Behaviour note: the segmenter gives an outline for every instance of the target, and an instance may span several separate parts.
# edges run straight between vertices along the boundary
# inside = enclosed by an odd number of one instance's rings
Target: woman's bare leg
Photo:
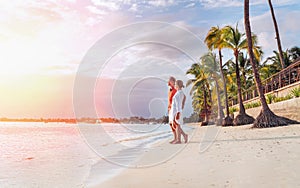
[[[178,124],[176,128],[177,136],[177,142],[174,143],[181,143],[181,135],[183,135],[185,143],[187,143],[188,139],[188,135],[184,132],[179,124]]]
[[[185,143],[187,143],[188,139],[188,134],[187,134],[183,131],[181,127],[180,128],[182,136],[183,135]]]
[[[176,144],[180,144],[181,142],[181,136],[180,125],[177,125],[176,130],[177,135],[177,139],[175,143]]]

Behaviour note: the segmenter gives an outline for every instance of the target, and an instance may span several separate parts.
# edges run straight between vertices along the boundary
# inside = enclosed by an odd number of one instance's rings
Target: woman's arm
[[[182,103],[182,109],[184,109],[186,98],[185,94],[182,95],[184,95]]]

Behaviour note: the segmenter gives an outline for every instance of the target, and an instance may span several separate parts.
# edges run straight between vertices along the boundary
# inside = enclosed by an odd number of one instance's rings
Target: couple
[[[188,139],[188,135],[182,130],[181,125],[183,124],[182,117],[182,111],[184,107],[185,103],[186,97],[182,90],[184,86],[182,80],[177,80],[173,77],[170,77],[168,82],[168,86],[170,86],[170,89],[168,95],[168,103],[169,121],[174,137],[174,139],[169,143],[174,144],[180,144],[181,142],[181,134],[184,138],[185,143],[187,143]]]

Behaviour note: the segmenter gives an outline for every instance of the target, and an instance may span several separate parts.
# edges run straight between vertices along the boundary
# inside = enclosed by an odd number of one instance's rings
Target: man
[[[175,84],[176,80],[175,78],[171,76],[169,79],[168,83],[168,87],[169,85],[170,87],[168,94],[168,109],[169,119],[169,123],[173,133],[174,137],[174,139],[169,143],[175,143],[177,141],[176,132],[176,126],[172,124],[173,120],[171,119],[170,118],[170,110],[172,105],[172,101],[173,97],[177,91],[175,88]]]

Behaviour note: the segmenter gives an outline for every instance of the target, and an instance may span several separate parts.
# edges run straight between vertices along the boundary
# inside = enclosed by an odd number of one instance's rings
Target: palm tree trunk
[[[217,97],[218,109],[218,115],[216,123],[216,125],[222,125],[222,120],[223,122],[224,115],[221,103],[220,90],[217,79],[214,79],[216,86]]]
[[[205,118],[203,122],[202,121],[202,125],[208,125],[209,118],[208,111],[207,96],[205,88],[204,89],[204,108]]]
[[[226,117],[225,118],[222,123],[222,126],[232,126],[233,124],[233,120],[230,116],[228,100],[227,87],[226,81],[223,71],[222,54],[221,49],[218,50],[219,54],[219,61],[220,71],[223,82],[223,87],[225,98]]]
[[[246,72],[244,70],[242,74],[243,78],[243,85],[245,91],[247,85],[246,78]]]
[[[239,68],[238,59],[238,51],[236,50],[234,51],[235,59],[235,64],[236,68],[235,66],[236,76],[237,83],[238,93],[239,109],[239,114],[244,114],[246,113],[245,110],[243,103],[242,95],[241,86],[240,72]]]
[[[235,125],[242,125],[249,124],[253,123],[255,119],[252,117],[246,114],[245,108],[243,104],[242,94],[241,87],[241,83],[239,67],[238,60],[238,54],[239,54],[238,50],[235,50],[234,52],[235,58],[236,72],[236,76],[238,91],[239,110],[239,114],[235,117],[234,122]]]
[[[273,7],[271,0],[268,0],[269,5],[270,7],[272,18],[274,25],[276,36],[277,43],[279,55],[279,57],[282,68],[283,70],[285,67],[283,55],[281,44],[280,35],[279,36],[279,31],[275,15]]]
[[[253,48],[252,43],[251,29],[249,17],[249,0],[244,0],[244,17],[246,36],[247,36],[248,50],[249,55],[255,80],[257,89],[258,89],[260,101],[262,105],[262,109],[259,115],[256,119],[253,125],[253,127],[261,128],[268,127],[282,126],[283,125],[300,123],[298,122],[284,117],[280,117],[274,114],[270,109],[267,103],[264,95],[263,90],[262,84],[260,79],[257,66],[254,60]]]

